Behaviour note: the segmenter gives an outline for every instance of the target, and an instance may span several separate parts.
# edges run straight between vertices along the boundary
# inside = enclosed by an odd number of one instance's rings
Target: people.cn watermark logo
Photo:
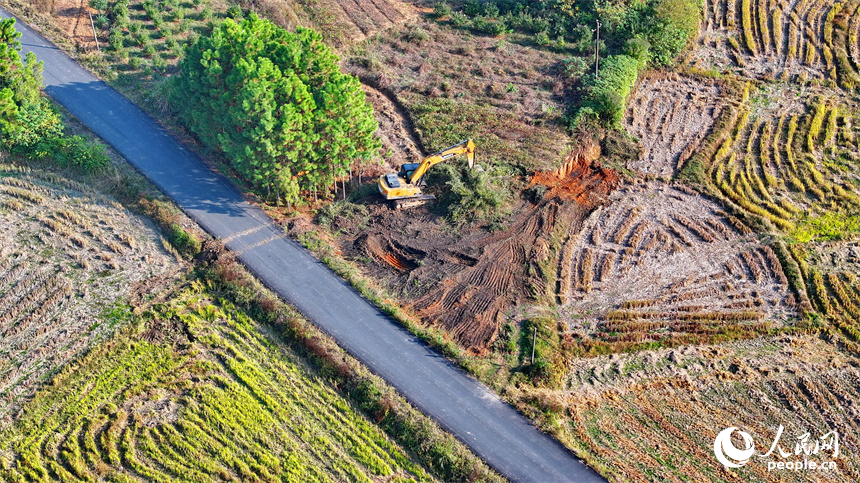
[[[781,424],[767,453],[758,453],[759,458],[772,457],[767,463],[768,471],[775,469],[802,470],[835,470],[837,466],[835,459],[839,457],[839,436],[835,431],[831,431],[817,438],[813,438],[810,432],[799,435],[792,451],[784,449],[779,443],[785,429]],[[740,468],[747,464],[756,453],[753,438],[750,434],[733,425],[721,431],[714,440],[714,453],[718,461],[726,468]],[[826,461],[811,460],[807,457],[820,454],[831,457],[835,460]],[[732,434],[737,434],[742,441],[740,449],[732,439]]]
[[[720,432],[715,439],[714,448],[715,455],[719,462],[728,468],[738,468],[744,466],[753,455],[755,451],[752,436],[736,427],[729,427]],[[731,434],[736,431],[741,436],[746,447],[742,450],[735,447],[731,440]],[[734,460],[735,462],[729,461]]]

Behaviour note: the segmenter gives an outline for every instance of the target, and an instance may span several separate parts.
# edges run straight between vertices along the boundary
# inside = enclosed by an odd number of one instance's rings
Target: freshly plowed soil
[[[625,120],[625,127],[630,134],[639,139],[643,152],[641,157],[627,166],[631,169],[646,174],[664,177],[672,177],[693,154],[710,132],[714,121],[722,113],[721,91],[718,81],[705,81],[677,75],[653,75],[642,80],[629,103]]]
[[[372,274],[398,289],[401,299],[413,308],[426,323],[444,328],[464,347],[475,353],[483,353],[495,339],[506,311],[530,298],[553,292],[554,287],[545,287],[545,268],[552,255],[551,240],[556,226],[568,227],[574,233],[592,208],[599,204],[618,183],[616,173],[594,164],[600,149],[592,146],[575,151],[557,172],[537,173],[534,182],[548,187],[546,195],[537,203],[521,202],[504,230],[493,233],[475,227],[462,233],[452,233],[447,225],[424,209],[395,213],[383,205],[373,207],[369,226],[342,240],[342,249],[346,255],[368,261],[367,268]],[[556,268],[550,263],[550,271]]]

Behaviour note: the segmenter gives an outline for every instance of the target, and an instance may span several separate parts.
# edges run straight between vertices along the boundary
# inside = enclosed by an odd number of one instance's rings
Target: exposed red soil
[[[595,145],[589,144],[572,153],[563,167],[556,171],[536,174],[533,183],[547,186],[548,192],[536,203],[520,201],[504,230],[491,233],[477,226],[462,233],[452,233],[446,223],[424,209],[395,213],[382,205],[372,206],[370,220],[364,229],[350,228],[347,220],[334,228],[353,234],[342,238],[341,248],[347,256],[361,258],[372,275],[383,280],[387,286],[396,288],[402,301],[409,306],[429,325],[442,327],[463,347],[474,353],[484,353],[496,338],[507,312],[518,305],[553,292],[555,288],[546,286],[546,270],[554,270],[552,239],[557,226],[563,226],[565,232],[577,232],[590,211],[619,183],[615,173],[596,164],[600,149]]]
[[[600,156],[600,147],[594,143],[585,143],[574,150],[566,159],[565,163],[558,169],[546,172],[537,171],[531,180],[531,185],[541,185],[548,188],[547,197],[556,197],[563,200],[570,200],[575,201],[581,205],[591,205],[595,203],[597,197],[604,196],[620,183],[618,177],[613,170],[595,165],[594,161]]]

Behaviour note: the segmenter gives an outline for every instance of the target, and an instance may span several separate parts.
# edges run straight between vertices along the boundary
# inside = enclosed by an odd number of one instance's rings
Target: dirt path
[[[88,16],[89,8],[87,0],[53,0],[50,11],[51,14],[57,18],[56,23],[61,26],[69,39],[79,48],[88,50],[96,47],[89,15]]]

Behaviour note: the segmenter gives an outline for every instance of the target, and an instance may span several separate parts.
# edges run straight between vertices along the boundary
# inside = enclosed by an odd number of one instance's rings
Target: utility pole
[[[91,23],[91,25],[93,32],[96,45],[98,50],[100,51],[100,47],[96,31],[93,20],[92,13],[87,9]]]
[[[534,329],[533,344],[532,348],[531,361],[532,365],[534,362],[535,353],[536,339],[536,334],[537,328],[535,325]]]
[[[595,50],[595,77],[599,77],[599,59],[600,37],[600,31],[601,23],[598,19],[597,21]]]

